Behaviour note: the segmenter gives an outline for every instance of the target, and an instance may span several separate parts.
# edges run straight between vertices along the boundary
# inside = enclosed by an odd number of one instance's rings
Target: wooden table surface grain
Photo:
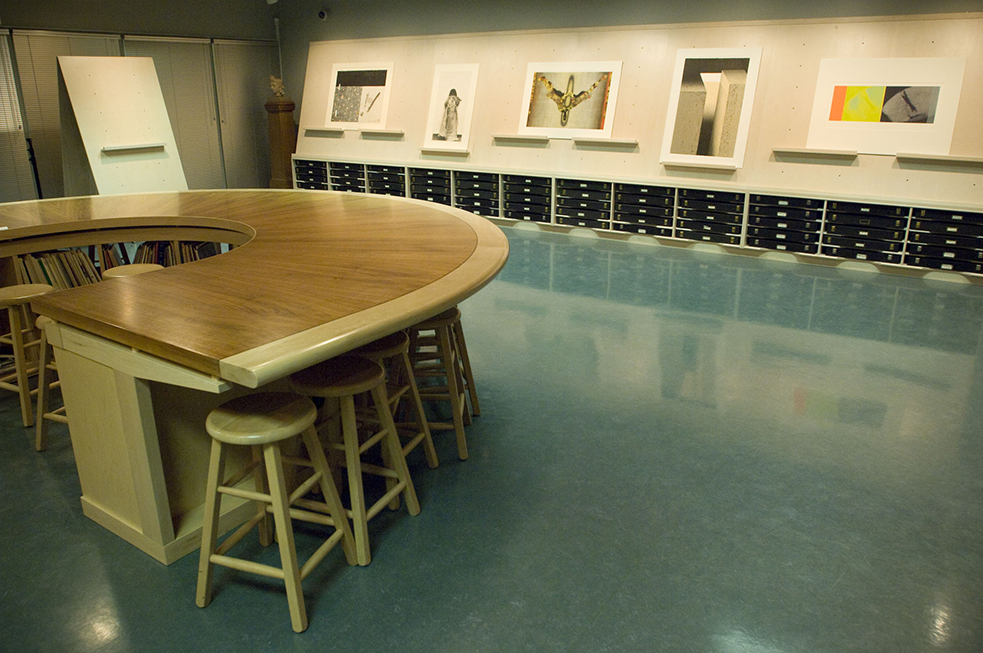
[[[228,253],[138,276],[116,279],[46,295],[32,303],[36,311],[64,324],[213,376],[253,388],[417,322],[463,300],[492,280],[508,259],[508,243],[503,233],[488,220],[454,208],[404,198],[318,191],[224,190],[89,197],[0,204],[0,253],[26,251],[56,233],[67,239],[84,231],[91,234],[103,229],[135,228],[160,234],[155,239],[170,240],[197,226],[226,232],[225,241],[241,245]]]

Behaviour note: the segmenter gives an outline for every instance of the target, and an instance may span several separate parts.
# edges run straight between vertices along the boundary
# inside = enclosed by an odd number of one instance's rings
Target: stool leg
[[[480,416],[480,408],[471,365],[465,340],[462,324],[459,320],[453,326],[458,355],[462,364],[465,383],[471,402],[471,408],[475,416]]]
[[[457,382],[459,371],[451,346],[450,337],[450,328],[438,328],[437,333],[445,371],[447,386],[452,412],[453,425],[456,434],[460,460],[464,460],[468,458],[467,442],[464,430],[464,412],[467,408],[463,404],[463,393]]]
[[[289,498],[284,477],[279,443],[271,443],[263,446],[275,522],[279,544],[281,563],[293,630],[298,633],[305,631],[308,625],[305,603],[302,590],[291,520],[289,514]]]
[[[34,418],[32,410],[28,371],[23,336],[24,324],[19,306],[10,306],[8,311],[15,362],[15,370],[22,414],[23,425],[28,428],[34,424]]]
[[[267,476],[263,470],[263,452],[261,446],[254,446],[249,448],[251,449],[253,461],[257,464],[253,472],[255,492],[269,495],[270,491],[267,481]],[[261,518],[258,524],[258,533],[261,545],[265,547],[269,546],[272,541],[269,515],[265,503],[258,503],[257,511]]]
[[[346,396],[341,398],[341,414],[343,437],[346,459],[351,507],[352,528],[356,551],[356,558],[359,565],[365,566],[371,562],[371,555],[368,536],[367,519],[361,468],[361,459],[360,455],[353,396]]]
[[[47,446],[48,419],[44,417],[47,412],[50,399],[50,389],[47,375],[48,371],[47,367],[50,363],[51,352],[48,344],[45,330],[42,327],[39,352],[38,375],[38,393],[36,435],[36,451],[44,451]]]
[[[398,481],[405,483],[404,494],[409,514],[414,515],[419,514],[420,507],[402,450],[402,446],[390,411],[384,382],[371,390],[380,425],[388,431],[387,435],[383,437],[382,444],[388,451],[389,461],[397,475]]]
[[[430,468],[436,468],[439,463],[417,384],[413,373],[408,351],[403,351],[400,358],[401,373],[405,375],[412,395],[413,407],[417,420],[417,427],[424,435],[424,449],[427,462]]]
[[[342,531],[342,545],[348,565],[357,565],[354,537],[350,525],[339,496],[336,485],[315,428],[311,427],[302,436],[315,470],[321,474],[320,486],[324,501],[328,508],[336,529]]]
[[[213,566],[211,562],[211,556],[214,552],[217,538],[218,525],[221,500],[218,490],[219,484],[224,475],[224,453],[221,442],[212,439],[211,452],[208,475],[206,483],[206,492],[202,532],[202,538],[197,585],[196,604],[200,607],[206,607],[211,601]]]

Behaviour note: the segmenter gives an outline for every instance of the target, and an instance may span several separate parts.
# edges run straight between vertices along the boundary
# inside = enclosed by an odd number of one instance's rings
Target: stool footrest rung
[[[408,455],[409,453],[413,451],[418,444],[424,439],[426,434],[422,432],[419,432],[406,443],[402,448],[404,456]]]
[[[279,579],[284,581],[285,575],[282,569],[263,564],[223,555],[213,554],[209,559],[211,563],[216,564],[238,570]]]
[[[303,508],[290,507],[289,512],[291,520],[296,520],[328,526],[335,526],[335,522],[330,516],[323,514],[321,505],[316,502],[312,501],[303,500]],[[267,513],[273,514],[272,505],[266,508]],[[299,500],[296,506],[302,506]],[[328,509],[324,505],[322,509]]]
[[[407,484],[402,481],[398,483],[388,492],[371,506],[366,512],[366,521],[370,520],[375,516],[404,490]],[[349,518],[353,518],[353,512],[349,509],[344,510]]]
[[[272,501],[271,495],[249,490],[245,490],[240,488],[219,486],[216,490],[220,493],[244,499],[269,503]]]
[[[68,420],[65,410],[64,406],[55,411],[49,412],[43,414],[43,418],[62,423],[67,424]]]
[[[299,570],[301,581],[319,564],[330,551],[342,538],[344,534],[339,528],[326,540],[322,544],[310,557]]]
[[[316,472],[295,490],[290,495],[288,499],[288,505],[294,505],[297,500],[309,493],[312,488],[320,482],[321,478],[321,474]]]
[[[215,555],[223,555],[239,542],[247,534],[263,519],[263,515],[258,513],[248,521],[243,524],[237,530],[218,546],[215,548]]]
[[[282,459],[284,463],[288,463],[300,467],[313,468],[314,464],[310,460],[303,458],[294,456],[282,455]]]
[[[234,476],[220,484],[219,491],[224,487],[233,487],[237,485],[251,473],[252,473],[259,464],[259,461],[252,461],[241,470],[234,475]]]
[[[362,472],[389,478],[398,478],[398,474],[395,470],[364,462],[360,464]]]

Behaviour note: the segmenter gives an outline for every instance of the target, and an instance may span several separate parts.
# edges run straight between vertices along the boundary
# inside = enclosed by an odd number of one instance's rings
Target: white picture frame
[[[869,59],[821,59],[806,146],[811,149],[846,150],[866,154],[895,155],[899,153],[938,155],[949,154],[966,62],[959,58],[873,58]],[[926,122],[891,121],[887,116],[878,121],[844,120],[842,113],[836,119],[831,115],[838,88],[859,89],[887,89],[887,97],[898,88],[936,89]],[[906,101],[908,108],[915,106]]]
[[[479,64],[439,64],[435,66],[429,111],[423,147],[429,149],[455,151],[468,151],[471,127],[477,87]]]
[[[660,158],[660,162],[666,165],[676,164],[697,166],[704,165],[739,168],[743,166],[761,54],[761,47],[739,48],[703,48],[678,50],[670,89],[670,96]]]
[[[552,138],[611,138],[622,67],[621,61],[603,61],[599,62],[536,62],[528,64],[524,88],[525,101],[520,106],[518,134],[545,136]]]
[[[391,92],[394,62],[383,63],[354,63],[334,64],[331,75],[331,83],[329,89],[329,101],[325,121],[325,128],[356,130],[365,129],[385,129]]]

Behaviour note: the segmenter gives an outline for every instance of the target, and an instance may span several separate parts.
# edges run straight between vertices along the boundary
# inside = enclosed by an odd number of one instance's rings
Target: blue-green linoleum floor
[[[275,581],[219,568],[213,604],[203,610],[194,606],[197,554],[165,567],[82,516],[72,453],[65,428],[53,424],[50,450],[36,454],[11,392],[0,397],[0,651],[655,651],[755,653],[982,651],[983,643],[983,373],[978,363],[983,325],[983,288],[509,229],[512,258],[499,278],[461,306],[483,412],[468,430],[471,459],[459,462],[451,433],[436,438],[441,467],[428,471],[419,451],[409,459],[423,509],[419,516],[385,512],[370,524],[374,561],[366,568],[348,567],[337,550],[304,582],[310,628],[299,636],[291,631],[285,598]],[[273,562],[277,554],[248,539],[242,546]],[[309,552],[315,538],[300,533],[298,547]]]

